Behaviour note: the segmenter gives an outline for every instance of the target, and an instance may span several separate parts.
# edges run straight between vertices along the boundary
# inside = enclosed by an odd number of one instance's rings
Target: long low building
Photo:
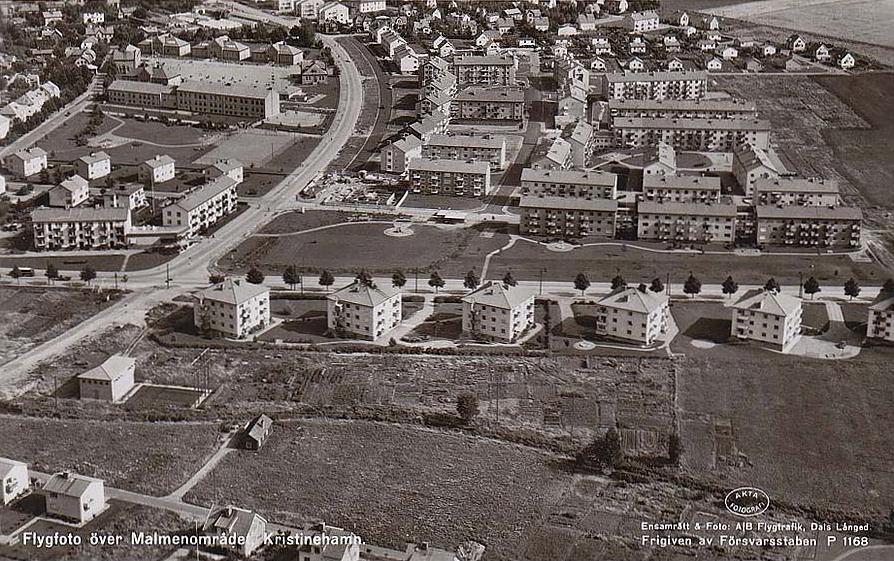
[[[33,211],[31,217],[35,250],[75,250],[100,249],[125,247],[128,243],[128,235],[131,224],[131,214],[128,208],[40,208]]]
[[[737,207],[732,204],[710,204],[667,202],[663,203],[653,202],[640,202],[637,207],[638,239],[684,243],[733,243],[736,238],[736,227]]]
[[[852,207],[784,206],[762,205],[755,208],[757,227],[756,241],[758,244],[829,248],[860,248],[862,212],[859,208]]]
[[[527,195],[539,195],[565,197],[613,199],[617,198],[618,175],[600,171],[554,170],[526,168],[522,170],[521,179],[522,192]]]
[[[525,114],[525,96],[522,90],[515,88],[493,88],[469,87],[459,92],[453,102],[452,107],[452,118],[464,120],[511,121],[523,121]]]
[[[754,181],[755,195],[755,204],[760,205],[789,205],[835,207],[839,202],[839,185],[837,181],[811,178],[761,178]]]
[[[617,117],[613,119],[613,129],[617,146],[629,148],[644,148],[664,142],[678,150],[730,152],[746,144],[761,149],[767,149],[769,145],[770,124],[767,120],[713,119],[682,119]]]
[[[422,157],[433,159],[457,160],[466,161],[475,160],[488,162],[493,170],[500,170],[506,167],[506,145],[504,137],[465,135],[433,134],[425,143],[422,148]]]
[[[452,68],[459,84],[498,86],[516,86],[516,63],[513,58],[500,56],[456,56],[453,61]]]
[[[423,158],[418,158],[412,160],[408,165],[410,185],[413,193],[453,195],[458,196],[478,197],[490,194],[492,189],[491,182],[490,166],[487,162],[474,161],[434,160]]]
[[[109,104],[155,109],[186,111],[203,115],[220,115],[253,120],[264,119],[280,113],[279,96],[276,91],[246,86],[221,86],[192,81],[185,81],[178,85],[167,85],[126,80],[116,80],[106,88]]]
[[[615,200],[601,199],[569,198],[550,196],[522,195],[519,206],[521,211],[520,229],[522,233],[528,235],[573,238],[596,236],[613,238],[615,235],[618,204]]]
[[[757,109],[754,102],[736,99],[610,99],[607,103],[611,117],[676,118],[730,119],[757,119]]]
[[[719,202],[721,195],[721,182],[720,177],[702,176],[643,175],[643,198],[648,201],[663,202],[698,203],[706,203]]]
[[[703,97],[707,91],[707,81],[708,75],[706,71],[670,71],[666,72],[616,72],[604,74],[602,81],[602,91],[604,98],[608,100],[617,99],[698,99]]]
[[[163,225],[168,226],[188,226],[188,237],[196,236],[236,210],[237,202],[237,182],[228,176],[222,175],[180,200],[168,206],[163,209]]]

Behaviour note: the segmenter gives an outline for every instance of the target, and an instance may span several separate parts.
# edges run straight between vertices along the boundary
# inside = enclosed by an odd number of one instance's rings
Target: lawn
[[[156,121],[141,121],[134,119],[122,119],[125,123],[115,130],[115,135],[141,141],[164,145],[178,145],[201,144],[207,141],[208,133],[197,127],[182,125],[167,124]]]
[[[269,442],[257,453],[231,454],[186,498],[207,505],[224,495],[231,502],[283,520],[322,520],[358,533],[367,543],[403,549],[405,540],[424,541],[451,550],[460,542],[471,538],[486,544],[491,558],[514,559],[523,535],[543,516],[544,503],[557,494],[566,476],[552,467],[548,456],[519,447],[444,433],[364,422],[309,421],[275,425]],[[293,474],[301,474],[301,480],[312,483],[296,485]]]
[[[114,422],[102,422],[74,419],[61,420],[6,416],[0,424],[0,456],[12,458],[28,462],[37,470],[49,472],[68,469],[82,474],[105,479],[108,485],[149,494],[162,494],[172,491],[189,478],[212,452],[217,441],[218,427],[215,423],[135,423],[118,420]]]
[[[97,254],[85,256],[56,256],[50,257],[26,256],[0,256],[0,267],[12,269],[13,266],[28,267],[44,270],[50,262],[64,275],[69,275],[76,279],[81,270],[88,264],[98,271],[120,271],[123,264],[125,256],[119,253],[110,252],[102,255]]]
[[[250,169],[246,168],[244,182],[238,186],[238,195],[243,196],[263,196],[280,183],[288,175],[302,164],[305,159],[313,152],[320,142],[320,138],[313,136],[299,136],[292,139],[262,165]]]
[[[571,283],[577,272],[587,272],[591,281],[606,281],[619,272],[630,282],[647,281],[657,277],[664,279],[669,272],[672,283],[681,284],[691,272],[705,283],[718,283],[731,274],[738,283],[763,283],[772,276],[782,283],[798,283],[798,271],[809,271],[822,283],[837,284],[852,276],[867,283],[877,283],[888,276],[881,267],[870,263],[855,263],[849,257],[807,254],[797,256],[765,254],[756,257],[648,252],[621,245],[580,247],[569,253],[553,252],[540,245],[520,241],[491,260],[490,270],[496,272],[511,268],[515,277],[524,280],[539,280],[541,268],[546,268],[544,279]]]
[[[411,193],[407,196],[401,207],[434,209],[447,210],[469,210],[481,208],[484,203],[482,200],[474,198],[416,194]]]
[[[257,233],[268,234],[281,234],[297,232],[328,225],[346,222],[354,215],[351,213],[339,211],[315,211],[312,210],[303,212],[289,212],[278,216],[261,228]]]
[[[408,338],[424,336],[433,339],[440,339],[455,340],[461,337],[462,333],[462,303],[435,302],[432,314],[428,317],[408,334]]]
[[[255,236],[244,242],[221,260],[220,265],[229,270],[242,271],[255,264],[268,274],[279,274],[287,266],[296,264],[305,269],[327,269],[336,273],[352,273],[364,268],[374,273],[389,274],[398,268],[407,271],[418,268],[422,271],[436,269],[447,278],[463,276],[470,268],[480,270],[488,253],[506,244],[509,236],[500,232],[484,231],[480,228],[462,228],[413,225],[414,235],[405,237],[386,236],[383,232],[391,225],[378,223],[358,223],[302,234],[275,238]]]

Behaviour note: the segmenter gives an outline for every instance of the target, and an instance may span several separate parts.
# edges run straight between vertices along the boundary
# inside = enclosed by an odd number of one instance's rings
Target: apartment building
[[[325,3],[325,0],[302,0],[297,2],[295,8],[297,13],[302,20],[313,20],[317,19],[318,11]]]
[[[889,342],[894,342],[894,293],[886,292],[882,291],[875,300],[869,307],[867,326],[867,337],[873,339],[878,339]]]
[[[640,290],[639,288],[621,288],[601,298],[596,302],[595,329],[597,335],[648,346],[658,341],[663,334],[667,333],[671,317],[669,305],[669,298],[666,294]]]
[[[76,160],[75,165],[77,174],[87,180],[93,180],[108,176],[111,172],[111,158],[106,152],[91,152],[90,154],[82,156]]]
[[[35,251],[45,251],[78,249],[82,250],[126,247],[128,241],[128,235],[131,225],[130,209],[124,208],[38,208],[31,213],[32,227]]]
[[[432,160],[425,158],[412,159],[408,166],[410,183],[413,193],[454,195],[459,196],[478,197],[490,194],[492,190],[491,183],[490,165],[486,162],[477,161]]]
[[[127,208],[133,211],[143,207],[147,204],[147,200],[144,187],[139,183],[129,183],[105,190],[102,194],[103,208]]]
[[[453,61],[452,70],[459,84],[464,85],[499,86],[516,86],[516,74],[517,64],[513,57],[499,56],[481,56],[471,55],[469,56],[455,56]]]
[[[506,163],[506,145],[504,137],[466,135],[433,134],[422,147],[422,157],[433,159],[469,161],[473,160],[489,162],[492,171],[505,169]]]
[[[733,243],[736,238],[736,227],[737,207],[733,204],[714,204],[667,202],[650,202],[644,201],[637,204],[637,217],[638,239],[680,243]]]
[[[436,56],[432,56],[426,60],[420,69],[420,86],[424,87],[433,81],[449,75],[453,78],[454,86],[456,85],[456,77],[451,70],[451,64],[443,58]]]
[[[452,104],[452,117],[464,120],[507,121],[523,121],[525,116],[524,92],[520,89],[510,88],[504,88],[490,89],[478,87],[468,87],[457,94]]]
[[[47,169],[47,153],[42,149],[36,146],[28,149],[21,150],[8,157],[5,162],[6,166],[13,174],[16,178],[24,179],[37,174]]]
[[[220,176],[178,201],[168,206],[163,209],[163,226],[188,226],[187,238],[198,235],[215,224],[224,217],[235,211],[237,203],[236,181],[227,176]]]
[[[506,342],[514,342],[529,329],[534,326],[534,294],[519,286],[511,287],[493,281],[489,281],[462,298],[462,327],[464,333],[476,338]]]
[[[660,202],[699,203],[715,203],[720,201],[721,193],[721,182],[720,177],[659,175],[643,175],[643,199],[647,201]]]
[[[203,115],[220,115],[253,120],[258,120],[276,115],[280,112],[279,97],[276,91],[246,86],[237,86],[233,85],[223,88],[218,85],[189,81],[185,81],[176,86],[126,80],[116,80],[106,88],[110,104],[153,109],[165,109],[185,111]]]
[[[423,140],[413,135],[409,135],[383,148],[380,157],[380,168],[381,172],[397,173],[401,174],[407,171],[407,167],[409,162],[414,159],[422,157]]]
[[[616,230],[616,218],[618,207],[617,201],[599,198],[572,198],[538,195],[522,195],[519,206],[521,211],[520,229],[523,234],[552,237],[573,238],[592,236],[614,238]]]
[[[583,119],[579,119],[566,125],[562,132],[562,138],[566,140],[571,147],[572,165],[580,168],[587,167],[591,157],[596,147],[596,138],[594,134],[594,127],[589,123]]]
[[[240,339],[267,326],[270,322],[269,287],[231,279],[227,280],[197,293],[193,303],[194,325],[204,332],[211,333],[223,337]]]
[[[339,335],[375,341],[385,336],[401,322],[401,291],[389,286],[369,285],[356,280],[353,283],[327,295],[327,322],[329,329]]]
[[[646,99],[609,99],[608,104],[609,112],[612,117],[684,119],[729,119],[740,120],[757,118],[757,110],[754,102],[735,99]]]
[[[764,205],[785,206],[789,205],[830,207],[839,205],[839,183],[835,180],[804,178],[759,178],[754,183],[755,190],[754,199],[755,205]]]
[[[707,91],[707,71],[673,71],[671,72],[614,72],[605,74],[602,79],[602,95],[606,100],[619,99],[698,99],[704,97]]]
[[[345,0],[345,2],[351,10],[357,13],[362,14],[377,13],[386,10],[386,4],[385,0]]]
[[[105,489],[103,480],[67,472],[61,472],[52,475],[43,487],[43,492],[46,502],[46,513],[50,516],[72,521],[79,524],[90,521],[106,509]]]
[[[732,315],[731,336],[743,340],[752,340],[769,345],[774,349],[785,352],[799,339],[802,314],[802,300],[796,297],[760,289],[747,291],[732,307]]]
[[[203,169],[203,175],[206,179],[211,180],[217,179],[218,177],[225,176],[233,180],[238,185],[242,183],[244,179],[244,165],[238,160],[234,158],[220,158],[215,163]]]
[[[655,30],[660,27],[660,19],[658,15],[655,11],[646,11],[644,12],[637,12],[629,13],[624,19],[624,24],[626,28],[634,32],[641,33]]]
[[[175,175],[175,160],[167,155],[155,155],[154,157],[141,163],[138,169],[138,180],[149,186],[154,186],[165,182],[174,179]]]
[[[765,149],[769,148],[770,122],[763,120],[733,120],[642,118],[617,117],[613,119],[616,145],[628,148],[643,148],[663,142],[681,151],[705,151],[730,152],[745,144],[749,144],[756,148]]]
[[[50,189],[48,193],[49,206],[54,207],[69,208],[78,206],[87,201],[89,197],[89,182],[78,174],[64,180],[59,184]]]
[[[749,144],[742,144],[733,149],[732,173],[747,197],[753,197],[755,193],[755,184],[760,179],[773,179],[793,175],[772,148],[761,149]]]
[[[757,226],[756,242],[760,245],[778,245],[825,248],[858,248],[861,244],[862,211],[856,207],[838,207],[762,205],[755,207]]]
[[[521,175],[521,185],[523,194],[528,195],[570,198],[599,199],[617,199],[618,178],[616,174],[598,171],[566,170],[549,170],[524,168]]]

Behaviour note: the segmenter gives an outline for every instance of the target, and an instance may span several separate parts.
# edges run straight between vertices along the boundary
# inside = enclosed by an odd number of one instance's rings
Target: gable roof
[[[273,420],[265,414],[261,414],[251,422],[245,436],[250,437],[260,442],[264,439],[267,433],[273,424]]]
[[[27,470],[27,464],[23,462],[5,458],[0,458],[0,483],[11,473],[13,469],[24,466]]]
[[[77,376],[78,379],[86,379],[106,381],[115,381],[136,364],[136,359],[119,355],[112,355],[101,364]]]
[[[43,488],[45,491],[62,495],[74,497],[80,497],[95,483],[103,484],[103,480],[69,472],[60,472],[51,476]]]
[[[779,317],[794,315],[801,307],[801,300],[795,297],[761,289],[754,289],[745,293],[737,302],[733,304],[733,307],[740,310],[749,310],[758,311]]]
[[[508,288],[503,284],[492,281],[488,281],[480,287],[463,297],[462,301],[473,305],[476,304],[485,305],[509,310],[523,304],[528,300],[533,298],[533,294],[528,292],[521,288],[517,287],[512,287]]]

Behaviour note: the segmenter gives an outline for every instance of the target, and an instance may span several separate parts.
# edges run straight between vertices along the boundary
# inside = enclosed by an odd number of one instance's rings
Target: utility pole
[[[670,281],[670,273],[668,272],[666,276],[666,284],[665,282],[666,294],[669,298],[671,294]]]
[[[418,283],[418,268],[414,268],[415,283],[415,287],[414,292],[417,293],[419,292]]]
[[[803,272],[799,270],[799,298],[803,298]]]
[[[540,270],[539,285],[539,295],[543,296],[542,295],[543,291],[543,281],[544,273],[546,270],[545,268],[541,268]]]
[[[118,289],[118,279],[117,272],[114,272],[114,287],[117,292]]]
[[[170,286],[171,279],[170,277],[169,264],[166,264],[166,276],[165,283],[166,281],[166,286],[169,290]]]

